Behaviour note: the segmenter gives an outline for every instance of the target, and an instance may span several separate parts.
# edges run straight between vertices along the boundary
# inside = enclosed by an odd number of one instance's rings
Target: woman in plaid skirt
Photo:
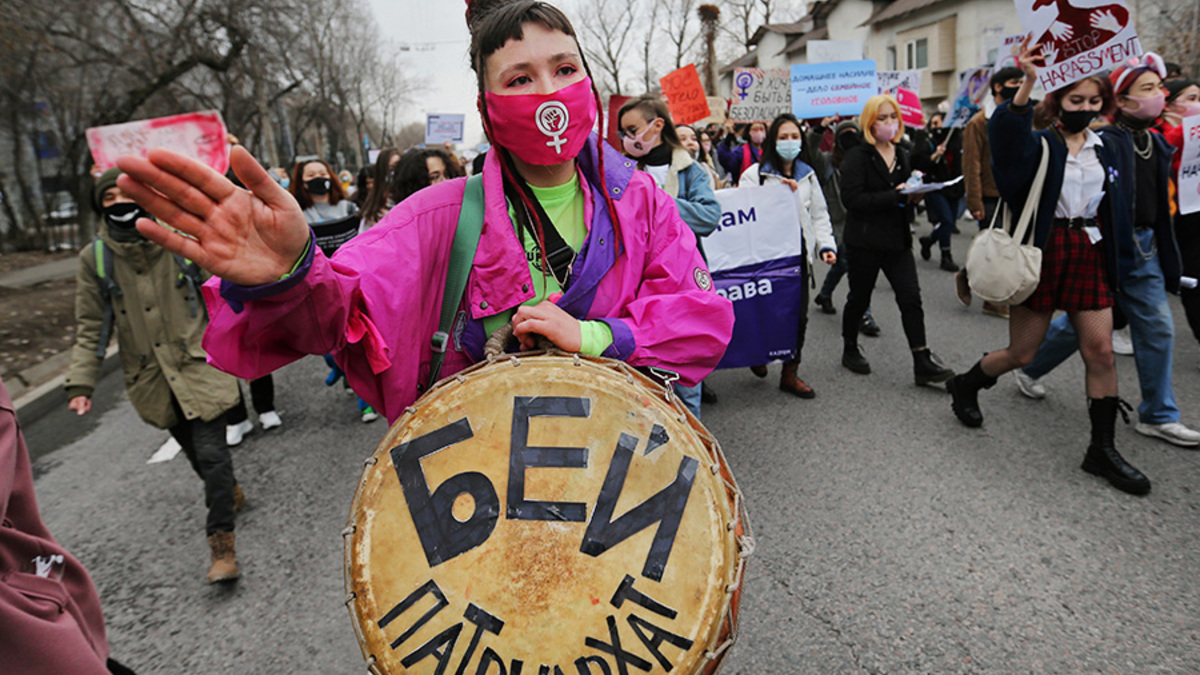
[[[1120,408],[1111,339],[1113,306],[1117,280],[1117,235],[1112,202],[1133,189],[1117,176],[1115,153],[1088,127],[1098,116],[1111,113],[1116,105],[1112,87],[1107,78],[1091,76],[1048,94],[1042,105],[1053,123],[1048,130],[1034,132],[1030,94],[1037,79],[1037,67],[1045,62],[1039,45],[1030,46],[1026,37],[1018,62],[1026,77],[1013,100],[1000,105],[988,123],[989,139],[993,154],[993,170],[1001,196],[1018,214],[1028,198],[1039,199],[1032,244],[1044,250],[1039,287],[1024,303],[1011,307],[1009,347],[987,354],[968,371],[948,382],[954,413],[965,426],[978,427],[984,422],[978,403],[979,390],[992,387],[1000,375],[1032,362],[1056,309],[1066,311],[1078,333],[1080,351],[1085,363],[1091,440],[1082,468],[1130,494],[1145,495],[1151,490],[1150,480],[1121,457],[1114,445],[1115,420]],[[1029,193],[1041,157],[1043,138],[1047,140],[1050,154],[1045,182],[1040,196]]]

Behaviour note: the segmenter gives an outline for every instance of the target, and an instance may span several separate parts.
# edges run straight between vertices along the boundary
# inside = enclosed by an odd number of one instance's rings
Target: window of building
[[[890,46],[886,48],[886,66],[888,70],[897,70],[897,51],[895,46]]]
[[[920,69],[928,67],[928,42],[927,38],[921,38],[916,40],[908,41],[905,46],[906,56],[906,68],[911,70]]]

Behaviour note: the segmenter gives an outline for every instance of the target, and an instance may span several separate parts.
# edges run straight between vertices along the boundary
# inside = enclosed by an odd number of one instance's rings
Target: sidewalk
[[[79,258],[71,257],[40,265],[16,270],[0,277],[0,287],[15,289],[27,287],[43,282],[74,277],[79,267]]]

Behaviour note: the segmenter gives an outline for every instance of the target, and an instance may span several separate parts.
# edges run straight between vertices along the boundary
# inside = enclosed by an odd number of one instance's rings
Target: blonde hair
[[[892,96],[885,94],[881,94],[872,97],[867,101],[862,112],[859,117],[859,125],[867,145],[876,145],[876,140],[872,132],[872,126],[878,120],[880,108],[886,104],[890,104],[896,113],[899,126],[898,132],[891,142],[896,144],[905,133],[905,125],[900,116],[901,109],[897,100]]]

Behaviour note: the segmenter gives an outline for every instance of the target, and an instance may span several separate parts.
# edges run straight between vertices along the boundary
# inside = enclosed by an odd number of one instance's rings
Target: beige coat
[[[209,366],[201,342],[208,320],[202,298],[196,298],[197,316],[193,317],[189,284],[176,285],[181,270],[171,253],[152,243],[118,243],[101,233],[113,254],[113,274],[122,296],[113,298],[114,325],[128,397],[140,416],[152,426],[167,429],[179,422],[170,402],[173,393],[186,418],[212,421],[239,401],[236,379]],[[81,251],[76,294],[76,340],[65,385],[68,396],[91,395],[99,375],[101,361],[96,354],[105,311],[92,244]]]

